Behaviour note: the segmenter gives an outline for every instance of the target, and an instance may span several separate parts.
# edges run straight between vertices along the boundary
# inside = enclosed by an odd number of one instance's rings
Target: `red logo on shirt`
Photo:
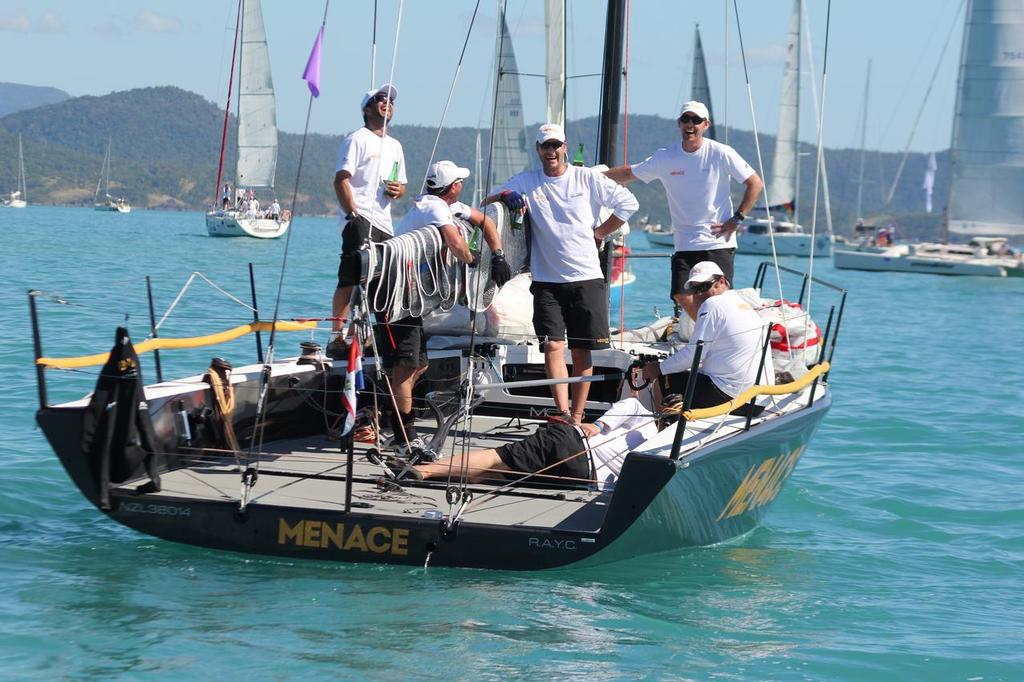
[[[685,171],[681,170],[676,170],[678,171],[672,171],[671,170],[670,175],[674,176],[678,176],[685,175]]]

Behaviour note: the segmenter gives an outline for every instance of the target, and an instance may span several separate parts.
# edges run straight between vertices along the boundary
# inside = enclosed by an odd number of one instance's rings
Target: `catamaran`
[[[278,133],[276,125],[276,108],[267,41],[260,0],[240,0],[236,23],[236,47],[240,44],[237,146],[238,150],[235,178],[235,192],[223,198],[221,205],[206,214],[206,224],[209,235],[217,237],[235,237],[278,238],[286,232],[290,224],[290,213],[286,210],[269,210],[274,204],[267,200],[261,207],[256,191],[273,194],[278,150]],[[225,115],[217,183],[214,200],[221,196],[221,172],[224,160],[234,68],[232,64]]]
[[[111,155],[112,139],[108,137],[108,143],[101,168],[101,172],[94,195],[94,209],[98,211],[124,213],[131,213],[131,206],[125,197],[113,197],[110,193]],[[103,189],[103,198],[100,197],[100,189]]]
[[[679,335],[684,326],[664,317],[638,329],[614,331],[610,348],[593,352],[594,376],[570,379],[545,379],[544,355],[531,329],[521,332],[493,310],[497,296],[489,274],[489,246],[482,242],[476,269],[455,261],[434,228],[424,228],[378,244],[365,244],[354,309],[355,339],[347,362],[326,359],[314,337],[316,321],[257,318],[220,333],[185,339],[151,337],[136,344],[126,328],[117,329],[112,352],[73,358],[45,356],[37,305],[48,299],[30,291],[40,408],[36,418],[74,484],[103,514],[134,529],[164,539],[211,548],[308,559],[525,570],[605,563],[662,551],[709,545],[738,537],[757,526],[791,474],[832,403],[828,378],[845,300],[845,291],[804,275],[798,302],[782,301],[782,292],[763,298],[761,290],[793,270],[776,265],[776,277],[763,265],[743,297],[762,311],[764,326],[757,385],[721,406],[693,410],[689,394],[675,409],[658,409],[652,389],[638,381],[634,370],[642,360],[665,357],[687,343],[696,346],[692,373],[698,370],[703,343]],[[620,451],[621,469],[615,482],[564,478],[544,471],[508,477],[498,471],[474,483],[456,468],[445,482],[401,479],[385,454],[400,436],[382,431],[380,413],[392,399],[385,377],[377,371],[376,352],[360,357],[361,342],[377,343],[369,329],[371,312],[393,319],[455,310],[457,304],[471,312],[461,333],[432,336],[417,429],[432,440],[426,448],[414,450],[407,464],[512,442],[542,427],[553,382],[592,381],[586,416],[594,418],[624,396],[636,395],[650,415],[673,423],[636,447]],[[221,357],[190,377],[166,380],[155,361],[156,383],[145,385],[140,354],[223,342],[257,332],[256,363],[233,363]],[[47,373],[103,365],[93,394],[53,406],[47,399]],[[520,274],[528,260],[526,232],[499,202],[485,207],[500,232],[510,268]],[[835,294],[823,333],[804,310],[812,290]],[[601,111],[609,129],[599,147],[599,160],[608,160],[618,118],[617,96],[611,111]],[[613,1],[607,35],[621,47],[625,3]],[[273,351],[289,331],[302,335],[297,356],[279,359]],[[622,70],[612,57],[604,62],[605,91]],[[271,348],[265,355],[258,333],[271,332]],[[767,353],[777,359],[774,376],[765,375]],[[731,412],[755,401],[764,411]]]
[[[18,175],[16,189],[9,194],[8,198],[1,200],[0,205],[10,208],[25,208],[27,205],[27,193],[25,183],[25,174],[22,141],[22,136],[18,135]]]

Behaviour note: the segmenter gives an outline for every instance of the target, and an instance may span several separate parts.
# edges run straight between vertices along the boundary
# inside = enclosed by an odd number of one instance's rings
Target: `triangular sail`
[[[262,188],[273,187],[277,157],[276,107],[270,67],[269,54],[260,0],[246,0],[244,4],[241,45],[240,87],[238,121],[238,150],[239,156],[236,173],[236,186],[248,188]]]
[[[529,157],[527,153],[522,101],[517,64],[507,25],[503,15],[500,20],[496,50],[499,57],[497,73],[497,91],[492,146],[491,175],[489,185],[493,188],[505,182],[510,177],[529,168]]]
[[[1024,236],[1024,60],[1019,59],[1024,41],[1024,7],[1019,0],[972,0],[968,1],[957,94],[952,147],[952,176],[949,201],[948,228],[950,232],[967,235]]]
[[[695,29],[695,39],[694,56],[691,83],[691,100],[703,102],[707,107],[712,124],[703,136],[710,139],[716,139],[714,123],[715,119],[712,107],[710,87],[707,73],[706,64],[699,28]]]
[[[769,189],[770,205],[775,206],[796,203],[798,179],[798,146],[800,82],[801,24],[801,0],[795,0],[790,22],[787,49],[787,57],[780,98],[777,135],[772,167],[772,177]],[[796,218],[794,210],[794,223]]]
[[[566,87],[565,48],[565,0],[547,0],[545,4],[546,60],[546,121],[564,126],[565,91]]]

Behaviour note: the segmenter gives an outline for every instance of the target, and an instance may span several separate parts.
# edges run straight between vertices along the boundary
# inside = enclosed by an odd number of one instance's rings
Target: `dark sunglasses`
[[[386,94],[380,93],[373,97],[375,102],[384,102],[393,103],[393,99]]]
[[[684,114],[678,119],[684,123],[690,123],[697,124],[704,123],[705,119],[695,115],[691,114]]]
[[[562,147],[564,143],[555,140],[551,140],[540,144],[541,148],[549,150],[554,150],[558,149]]]
[[[690,288],[690,292],[699,294],[709,292],[721,279],[717,276],[708,282],[703,283]]]

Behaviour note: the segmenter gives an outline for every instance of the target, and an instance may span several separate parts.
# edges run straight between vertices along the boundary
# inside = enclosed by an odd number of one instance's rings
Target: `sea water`
[[[209,550],[156,540],[109,521],[79,495],[33,422],[38,403],[26,290],[38,288],[44,354],[66,356],[106,350],[125,320],[137,340],[149,333],[145,278],[149,274],[159,317],[196,271],[223,291],[197,276],[160,330],[162,337],[211,333],[249,320],[248,262],[254,265],[261,316],[326,317],[335,280],[339,239],[334,220],[298,217],[293,225],[280,300],[277,293],[286,241],[209,238],[201,214],[137,211],[127,215],[33,206],[23,210],[1,210],[0,368],[4,384],[0,436],[0,677],[10,679],[95,678],[252,679],[334,678],[547,679],[551,678],[1024,680],[1024,362],[1024,279],[959,278],[834,270],[829,259],[816,259],[815,274],[850,290],[831,377],[834,406],[760,528],[728,545],[637,559],[601,568],[525,573],[294,561]],[[636,326],[668,311],[668,260],[637,260],[638,282],[626,288],[626,322]],[[162,354],[165,377],[195,373],[216,353],[240,364],[254,357],[252,336],[220,348]],[[48,374],[51,403],[76,398],[91,390],[97,368]],[[749,284],[759,258],[737,257],[737,284]],[[279,354],[295,355],[302,335],[281,335]],[[813,289],[810,302],[821,324],[828,312],[813,307],[825,292]],[[650,251],[642,234],[634,234],[633,250]],[[152,359],[145,359],[146,380],[154,380]]]

